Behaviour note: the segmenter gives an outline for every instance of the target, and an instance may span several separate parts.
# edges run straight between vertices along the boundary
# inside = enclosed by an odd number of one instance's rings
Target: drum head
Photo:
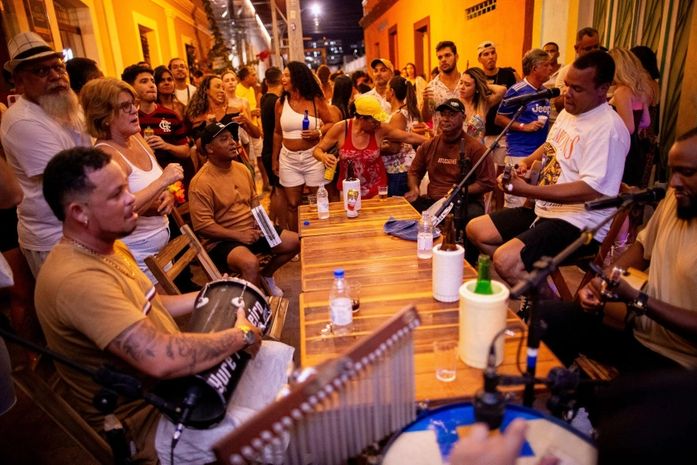
[[[452,448],[459,439],[469,434],[469,427],[475,423],[472,403],[459,403],[438,408],[423,415],[406,427],[389,442],[383,457],[382,465],[401,465],[407,463],[411,465],[435,465],[446,463]],[[515,405],[507,405],[501,429],[504,430],[515,418],[524,418],[528,423],[527,437],[516,465],[537,464],[544,455],[551,455],[558,457],[563,464],[592,465],[596,463],[597,451],[590,440],[564,422],[531,409]]]
[[[232,328],[236,322],[237,306],[242,305],[245,309],[247,319],[253,324],[261,329],[264,336],[270,329],[272,316],[270,307],[263,293],[255,286],[247,281],[237,278],[227,278],[209,282],[199,293],[195,302],[195,308],[190,320],[189,331],[207,333]]]

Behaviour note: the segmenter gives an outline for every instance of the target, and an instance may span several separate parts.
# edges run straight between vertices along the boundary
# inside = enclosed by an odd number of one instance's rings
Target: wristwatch
[[[238,329],[242,331],[244,337],[244,341],[246,346],[247,347],[255,343],[256,341],[256,336],[249,326],[245,325],[243,325],[238,327]]]
[[[648,295],[645,293],[640,291],[637,297],[633,301],[628,304],[631,309],[636,316],[642,316],[646,314],[648,309]]]

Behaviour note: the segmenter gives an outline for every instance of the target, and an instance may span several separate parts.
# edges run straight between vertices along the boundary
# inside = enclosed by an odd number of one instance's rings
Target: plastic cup
[[[434,360],[435,376],[439,381],[448,382],[453,382],[456,378],[457,348],[457,341],[446,340],[444,341],[434,341],[433,344]]]
[[[360,307],[360,300],[361,286],[360,282],[354,281],[349,282],[351,300],[352,298],[352,310],[354,314],[359,312]]]
[[[547,121],[548,120],[548,116],[544,115],[539,115],[537,119],[538,119],[539,123],[540,122],[544,125]]]
[[[387,198],[388,194],[388,186],[379,186],[378,191],[379,196],[380,200],[384,200]]]

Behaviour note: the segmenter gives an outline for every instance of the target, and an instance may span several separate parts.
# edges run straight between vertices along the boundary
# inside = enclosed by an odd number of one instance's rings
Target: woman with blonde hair
[[[80,100],[84,111],[88,133],[97,139],[95,146],[111,156],[113,160],[121,166],[127,176],[129,189],[135,197],[134,211],[139,214],[136,229],[121,240],[126,243],[133,254],[140,269],[157,285],[157,281],[143,262],[146,257],[157,253],[169,240],[168,221],[166,215],[170,213],[174,205],[173,195],[168,191],[168,186],[184,178],[181,164],[171,162],[163,170],[158,164],[152,150],[141,134],[136,102],[137,94],[131,86],[123,81],[110,78],[89,81],[81,91]]]
[[[646,182],[646,154],[641,149],[641,144],[639,140],[639,130],[650,126],[651,122],[649,111],[649,107],[655,103],[658,97],[658,88],[637,57],[627,49],[615,48],[608,52],[615,62],[614,90],[609,102],[615,109],[624,122],[631,136],[631,143],[629,152],[626,158],[623,182],[627,184],[642,187]]]
[[[466,127],[466,132],[471,136],[483,143],[484,140],[486,116],[488,112],[492,107],[500,102],[506,91],[506,87],[501,85],[489,84],[486,76],[480,68],[469,68],[462,73],[460,81],[460,99],[463,103],[465,107],[465,112],[467,119],[465,123]]]

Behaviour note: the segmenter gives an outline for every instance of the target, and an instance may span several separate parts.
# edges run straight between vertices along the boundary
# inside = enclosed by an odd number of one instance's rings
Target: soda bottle
[[[480,254],[478,258],[478,274],[476,283],[474,293],[481,294],[490,295],[494,293],[493,290],[490,277],[490,257],[484,254]]]
[[[322,184],[318,189],[316,194],[317,202],[317,207],[318,215],[319,219],[328,219],[330,215],[329,212],[329,205],[328,192]]]
[[[342,335],[347,334],[351,331],[352,327],[353,314],[352,309],[352,301],[349,287],[344,277],[344,271],[341,267],[334,271],[334,280],[329,295],[329,302],[330,320],[332,324],[332,329],[335,334]]]
[[[429,259],[432,257],[433,239],[433,226],[430,213],[424,211],[418,225],[417,244],[417,257],[421,259]]]
[[[304,116],[302,122],[302,130],[308,130],[310,126],[310,123],[308,110],[305,110],[304,112]]]

